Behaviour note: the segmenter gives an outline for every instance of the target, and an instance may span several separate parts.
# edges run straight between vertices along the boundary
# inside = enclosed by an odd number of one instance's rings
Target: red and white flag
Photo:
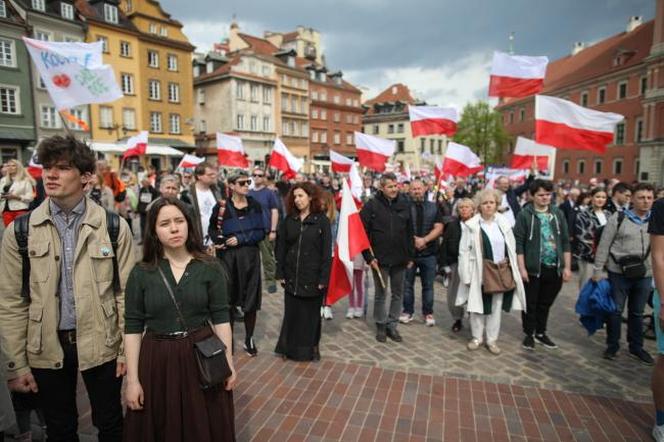
[[[35,149],[29,161],[27,168],[27,172],[35,179],[42,176],[43,170],[43,166],[37,163],[37,149]]]
[[[358,169],[357,163],[353,162],[350,169],[349,174],[349,180],[350,190],[357,205],[360,207],[363,190],[363,181]]]
[[[206,160],[203,158],[188,154],[186,153],[178,165],[176,169],[188,169],[193,168],[204,161]]]
[[[457,109],[452,107],[420,106],[408,106],[412,137],[428,135],[442,135],[453,136],[456,132],[459,117]]]
[[[596,111],[556,97],[537,95],[535,101],[536,136],[535,141],[540,144],[548,145],[562,149],[570,149],[587,150],[604,153],[607,145],[613,142],[616,125],[622,121],[625,117],[615,113]]]
[[[553,151],[554,147],[538,144],[532,140],[522,137],[518,137],[514,152],[513,151],[510,168],[515,169],[530,169],[534,161],[536,162],[538,170],[549,170],[549,158]]]
[[[272,149],[268,166],[281,171],[285,175],[287,179],[293,178],[303,165],[303,160],[296,158],[279,138],[276,138],[274,142],[273,151]]]
[[[449,142],[447,148],[443,164],[443,174],[447,174],[455,176],[468,176],[480,172],[483,168],[480,159],[469,147],[453,142]]]
[[[545,74],[549,59],[545,56],[528,56],[512,55],[500,52],[494,52],[490,78],[489,96],[494,97],[511,97],[515,98],[529,96],[539,93],[543,88]]]
[[[437,156],[435,157],[434,168],[434,175],[436,180],[436,184],[440,183],[444,175],[443,168],[443,161],[444,160]]]
[[[247,168],[250,166],[244,150],[242,141],[240,137],[225,134],[217,132],[216,136],[217,148],[218,164],[222,166],[240,168]]]
[[[354,162],[353,160],[335,152],[331,150],[330,151],[331,168],[334,173],[347,173],[350,171],[351,167]]]
[[[126,145],[127,148],[123,154],[123,159],[134,156],[138,156],[145,155],[147,149],[148,139],[148,131],[142,131],[136,135],[129,138]]]
[[[337,236],[335,243],[327,294],[327,304],[331,305],[351,292],[353,280],[353,260],[356,255],[369,248],[370,244],[351,191],[346,180],[342,180],[342,197]]]
[[[354,132],[355,136],[355,143],[358,157],[358,161],[361,166],[366,167],[377,172],[381,172],[385,171],[387,161],[394,153],[396,145],[396,141],[373,136],[358,132]]]

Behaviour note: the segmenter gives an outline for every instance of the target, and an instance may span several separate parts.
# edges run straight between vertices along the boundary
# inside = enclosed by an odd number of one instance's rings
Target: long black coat
[[[310,214],[302,222],[298,215],[286,217],[280,224],[277,235],[275,251],[277,268],[276,269],[276,279],[284,279],[286,292],[298,297],[313,297],[322,296],[326,291],[318,289],[318,285],[327,286],[329,281],[332,254],[330,222],[324,214]]]

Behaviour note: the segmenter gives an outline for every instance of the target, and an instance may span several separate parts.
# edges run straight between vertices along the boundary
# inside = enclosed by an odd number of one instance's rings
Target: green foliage
[[[501,114],[491,108],[487,102],[483,101],[474,103],[469,103],[464,107],[462,116],[457,126],[457,132],[453,138],[455,142],[468,146],[481,157],[483,164],[502,163],[502,148],[510,138],[504,129]]]

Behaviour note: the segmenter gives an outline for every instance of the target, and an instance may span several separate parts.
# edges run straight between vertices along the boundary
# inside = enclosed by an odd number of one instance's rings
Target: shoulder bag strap
[[[179,320],[181,324],[185,331],[188,331],[184,318],[182,314],[179,306],[176,300],[172,289],[163,271],[160,267],[157,267],[160,274],[169,294],[177,312]]]

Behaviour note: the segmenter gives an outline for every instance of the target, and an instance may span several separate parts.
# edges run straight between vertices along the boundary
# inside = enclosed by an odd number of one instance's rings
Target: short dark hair
[[[648,191],[653,192],[654,195],[655,193],[655,188],[652,184],[648,183],[638,183],[633,187],[632,192],[634,195],[636,192],[643,191]]]
[[[530,184],[528,188],[530,194],[533,195],[539,190],[542,189],[548,192],[553,192],[553,183],[548,180],[538,179],[534,179]]]
[[[624,193],[628,191],[632,192],[632,187],[628,184],[624,182],[619,182],[613,186],[611,194],[613,196],[618,192],[620,193]]]
[[[323,199],[322,199],[320,187],[309,182],[301,182],[293,185],[288,194],[286,201],[286,210],[289,215],[296,215],[300,212],[295,205],[294,200],[294,190],[301,189],[311,198],[310,207],[310,213],[315,214],[323,212]]]
[[[215,166],[211,163],[207,161],[204,161],[195,166],[194,175],[196,176],[200,176],[205,174],[206,173],[206,169],[210,168],[211,169],[215,169]]]
[[[94,152],[86,143],[71,136],[64,136],[57,135],[43,139],[40,143],[37,149],[37,162],[46,167],[51,167],[59,161],[65,160],[72,166],[79,170],[80,174],[90,173],[94,173],[96,166],[96,156]]]
[[[608,194],[605,188],[597,186],[598,187],[593,188],[589,193],[591,197],[594,197],[596,194],[601,192],[606,193]]]
[[[386,173],[384,173],[380,178],[380,182],[381,186],[385,184],[385,180],[386,182],[388,180],[397,182],[397,178],[395,174],[390,172]]]
[[[247,172],[243,171],[239,171],[237,172],[232,174],[228,176],[227,181],[230,184],[235,184],[236,181],[240,178],[249,178],[249,174]]]

